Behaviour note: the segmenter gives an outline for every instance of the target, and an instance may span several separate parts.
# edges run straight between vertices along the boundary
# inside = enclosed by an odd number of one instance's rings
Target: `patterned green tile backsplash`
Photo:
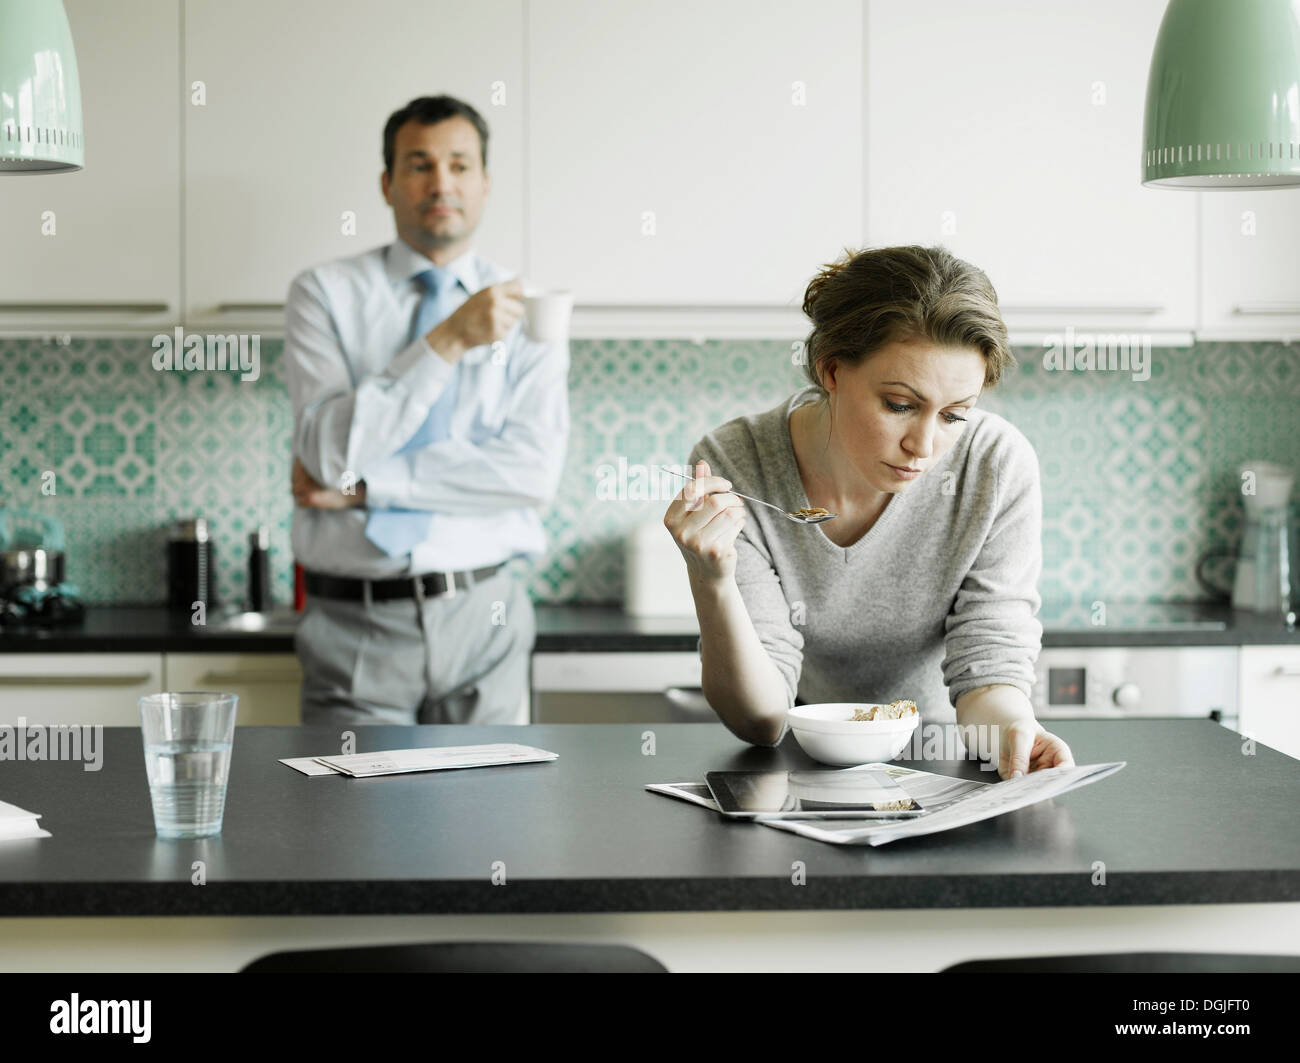
[[[278,338],[262,340],[260,379],[244,382],[233,372],[156,372],[148,337],[114,337],[48,344],[38,339],[0,339],[0,501],[58,517],[67,529],[69,577],[92,602],[164,602],[165,544],[169,522],[184,516],[207,516],[215,532],[221,601],[240,602],[246,591],[247,533],[263,522],[271,527],[275,598],[291,599],[289,456],[291,417]],[[1149,380],[1114,371],[1046,371],[1039,348],[1018,348],[1019,367],[980,400],[1022,428],[1039,452],[1044,498],[1044,599],[1056,603],[1203,598],[1194,573],[1197,556],[1209,549],[1235,550],[1242,515],[1234,466],[1246,459],[1271,460],[1300,471],[1300,347],[1277,344],[1204,344],[1188,350],[1154,349]],[[638,472],[655,463],[682,464],[699,435],[734,416],[771,407],[803,383],[785,342],[573,341],[570,386],[573,429],[558,499],[544,515],[552,549],[530,571],[530,588],[537,601],[617,601],[622,591],[621,536],[635,522],[661,519],[667,501],[637,499]],[[609,476],[623,461],[629,472],[619,497],[609,498]]]

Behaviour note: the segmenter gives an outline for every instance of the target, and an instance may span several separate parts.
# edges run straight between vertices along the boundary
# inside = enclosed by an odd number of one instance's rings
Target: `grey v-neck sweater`
[[[868,533],[846,549],[831,542],[819,526],[799,526],[769,508],[746,502],[746,523],[737,540],[736,582],[762,645],[786,681],[789,705],[798,697],[805,703],[916,701],[923,723],[954,722],[956,698],[969,689],[992,683],[1011,684],[1029,696],[1041,640],[1037,583],[1041,568],[1041,497],[1037,457],[1026,437],[1000,415],[974,407],[957,441],[936,464],[891,499]],[[808,505],[789,432],[789,412],[817,396],[806,388],[766,412],[737,418],[708,433],[693,449],[690,461],[704,460],[739,491],[794,510]]]

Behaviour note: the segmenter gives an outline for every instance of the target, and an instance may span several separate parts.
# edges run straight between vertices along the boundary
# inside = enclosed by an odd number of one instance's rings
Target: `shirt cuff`
[[[410,496],[411,475],[408,462],[399,456],[393,456],[382,461],[366,471],[364,478],[366,486],[366,505],[368,509],[384,509],[405,508],[402,503]]]
[[[426,341],[423,336],[418,338],[396,355],[384,372],[403,384],[411,394],[431,407],[450,382],[456,368],[440,356]]]

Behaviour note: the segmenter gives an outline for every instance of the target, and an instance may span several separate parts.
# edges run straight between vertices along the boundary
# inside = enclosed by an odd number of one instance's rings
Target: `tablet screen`
[[[920,804],[886,773],[877,769],[846,769],[835,771],[708,772],[705,778],[721,811],[733,815],[778,814],[837,817],[902,817],[918,815],[924,811]]]

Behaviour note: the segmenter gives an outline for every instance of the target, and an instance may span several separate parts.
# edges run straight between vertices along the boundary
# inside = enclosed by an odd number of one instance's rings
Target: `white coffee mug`
[[[572,291],[525,288],[524,300],[525,332],[534,342],[546,342],[561,341],[567,338],[573,302]]]

